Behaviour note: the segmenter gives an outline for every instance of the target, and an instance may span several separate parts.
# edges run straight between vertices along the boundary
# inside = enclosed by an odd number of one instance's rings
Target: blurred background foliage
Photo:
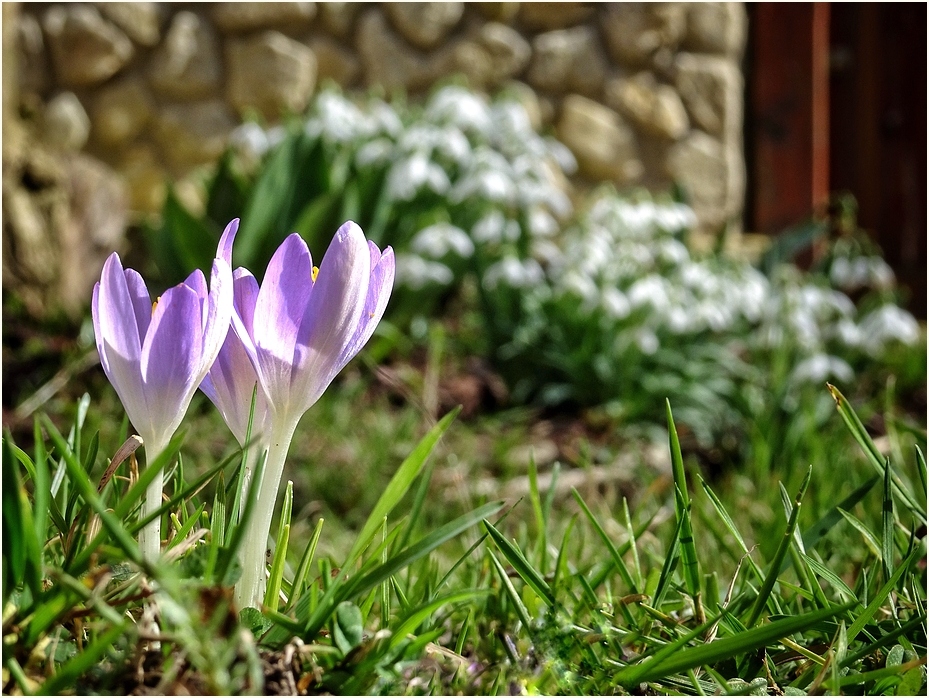
[[[893,373],[897,391],[918,406],[925,398],[925,330],[900,305],[894,275],[866,234],[855,226],[854,201],[837,198],[834,215],[787,231],[754,262],[726,251],[724,237],[708,250],[690,235],[696,219],[685,201],[604,186],[570,198],[563,184],[576,166],[570,151],[554,139],[536,134],[522,105],[505,92],[493,100],[448,83],[420,106],[371,97],[356,103],[334,88],[318,94],[306,115],[269,128],[253,122],[239,128],[217,166],[204,177],[197,198],[169,189],[160,219],[146,223],[131,255],[161,288],[181,281],[194,267],[208,268],[219,234],[232,218],[242,217],[233,263],[260,272],[281,240],[293,230],[305,237],[318,264],[336,228],[347,219],[355,220],[376,243],[395,247],[398,279],[386,319],[368,350],[368,362],[420,362],[425,348],[440,341],[461,371],[469,355],[478,393],[445,395],[448,402],[478,399],[478,407],[527,405],[544,410],[585,411],[591,420],[645,431],[664,428],[663,399],[672,395],[684,431],[718,460],[755,451],[770,452],[798,405],[808,400],[826,406],[825,380],[874,393]],[[19,366],[41,365],[41,342],[31,349],[28,341],[17,349]],[[77,345],[93,346],[86,320]],[[31,393],[26,390],[4,396],[5,407]],[[792,263],[801,255],[814,258],[804,272]],[[69,342],[70,357],[81,353]]]
[[[663,399],[673,395],[676,414],[699,447],[741,458],[748,446],[771,457],[798,405],[813,400],[815,420],[800,429],[820,428],[829,414],[824,381],[873,393],[893,374],[898,392],[919,404],[925,395],[925,331],[899,304],[899,289],[879,250],[855,224],[853,199],[836,198],[833,216],[790,229],[753,262],[725,251],[722,238],[714,248],[700,250],[690,233],[696,221],[686,202],[602,187],[571,200],[559,185],[575,168],[571,153],[555,140],[537,135],[521,105],[504,93],[492,102],[453,84],[437,89],[424,105],[390,104],[373,97],[357,105],[334,89],[319,94],[306,117],[267,129],[254,122],[240,127],[215,172],[204,180],[202,201],[186,204],[171,191],[159,223],[146,229],[146,241],[164,284],[179,282],[194,266],[207,267],[222,229],[232,217],[242,216],[233,263],[260,271],[282,238],[294,230],[306,239],[318,263],[338,225],[352,218],[381,246],[392,245],[397,253],[397,286],[385,321],[368,353],[373,359],[409,360],[441,331],[458,355],[481,357],[503,384],[491,384],[491,403],[588,412],[592,419],[639,429],[664,428]],[[803,271],[793,262],[804,255],[814,258]]]

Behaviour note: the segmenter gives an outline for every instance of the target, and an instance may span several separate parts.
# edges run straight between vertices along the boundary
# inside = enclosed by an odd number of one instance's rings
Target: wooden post
[[[829,177],[829,33],[830,7],[828,3],[760,3],[754,6],[750,31],[752,39],[750,102],[753,126],[751,133],[753,196],[750,225],[755,231],[773,234],[808,219],[814,211],[821,211],[828,200],[830,186]]]

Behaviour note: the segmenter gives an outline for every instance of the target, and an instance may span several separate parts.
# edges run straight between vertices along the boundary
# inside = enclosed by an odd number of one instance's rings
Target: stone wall
[[[46,140],[65,151],[84,151],[112,165],[127,179],[135,211],[158,210],[167,176],[179,177],[219,156],[233,127],[255,114],[268,122],[305,108],[316,90],[327,79],[351,90],[374,87],[420,95],[444,75],[463,73],[472,87],[490,92],[515,83],[542,128],[549,128],[576,153],[582,178],[665,191],[675,180],[687,191],[705,230],[739,224],[744,190],[742,127],[743,81],[740,66],[746,31],[746,14],[742,3],[275,3],[142,3],[22,4],[18,18],[20,108],[38,116]]]

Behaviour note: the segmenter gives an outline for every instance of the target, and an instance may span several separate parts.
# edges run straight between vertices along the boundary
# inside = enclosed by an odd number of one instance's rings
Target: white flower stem
[[[139,545],[143,559],[150,562],[156,561],[160,555],[161,549],[161,519],[160,515],[147,524],[139,533]],[[161,507],[163,492],[163,475],[164,471],[162,467],[147,487],[145,498],[142,505],[141,518],[145,518]],[[142,439],[146,449],[147,468],[163,453],[167,444],[154,439]]]
[[[242,546],[239,553],[243,568],[242,575],[235,587],[234,600],[238,608],[252,607],[260,609],[264,597],[266,582],[266,549],[274,510],[284,465],[298,420],[276,418],[272,426],[264,472],[259,487],[258,498],[255,509],[247,525]]]

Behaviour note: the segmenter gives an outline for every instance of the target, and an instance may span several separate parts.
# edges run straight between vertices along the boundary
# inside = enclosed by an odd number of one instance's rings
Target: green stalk
[[[161,554],[161,517],[157,516],[145,525],[139,534],[139,545],[143,558],[149,562],[155,562]],[[147,488],[140,515],[143,519],[153,514],[161,507],[164,485],[164,468],[160,468]],[[146,463],[154,463],[164,451],[167,445],[166,441],[142,437],[146,450]]]
[[[241,550],[242,576],[235,586],[234,599],[237,607],[241,609],[251,607],[260,609],[266,585],[266,549],[276,500],[286,458],[299,419],[275,419],[271,431],[264,474],[260,483],[254,515],[246,522],[243,543]]]

